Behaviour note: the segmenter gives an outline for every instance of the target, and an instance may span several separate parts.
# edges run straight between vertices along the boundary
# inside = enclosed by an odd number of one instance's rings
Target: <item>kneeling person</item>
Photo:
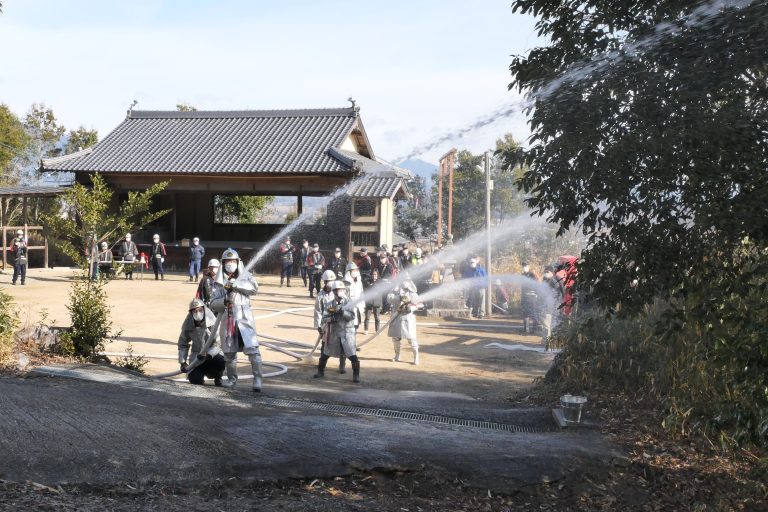
[[[360,383],[360,362],[357,356],[356,342],[355,337],[356,333],[355,320],[356,316],[354,308],[345,308],[348,302],[346,295],[346,285],[341,281],[335,281],[331,286],[334,296],[333,300],[326,306],[322,327],[327,337],[323,347],[318,366],[316,378],[323,378],[327,362],[330,357],[346,357],[350,360],[353,370],[353,382]]]
[[[215,322],[215,317],[212,312],[201,300],[196,298],[191,302],[188,314],[183,323],[178,341],[179,361],[182,372],[187,373],[187,378],[191,384],[203,385],[205,377],[213,379],[216,386],[222,386],[221,378],[225,367],[225,361],[218,340],[214,339],[206,348],[209,338],[216,335],[211,330]]]

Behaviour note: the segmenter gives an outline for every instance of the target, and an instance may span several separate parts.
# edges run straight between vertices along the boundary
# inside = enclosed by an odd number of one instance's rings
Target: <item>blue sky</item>
[[[539,44],[531,18],[511,14],[510,2],[485,0],[361,1],[159,0],[155,1],[59,0],[5,0],[0,26],[0,100],[21,116],[33,102],[46,102],[69,129],[80,125],[98,129],[101,138],[121,122],[132,99],[138,100],[137,109],[173,109],[178,102],[192,103],[199,109],[258,109],[348,106],[346,99],[352,95],[361,107],[361,115],[377,156],[392,160],[436,137],[461,127],[517,98],[508,90],[510,55],[524,53]],[[498,136],[510,131],[520,140],[529,135],[522,116],[508,118],[421,156],[431,162],[452,146],[480,151],[491,147]]]

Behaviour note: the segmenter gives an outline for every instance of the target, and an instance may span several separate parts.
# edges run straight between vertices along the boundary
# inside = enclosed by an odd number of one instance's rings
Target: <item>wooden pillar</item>
[[[44,237],[44,268],[48,268],[49,266],[49,249],[47,236],[44,233],[43,239]]]
[[[28,234],[27,230],[28,218],[28,200],[27,196],[23,196],[23,225],[24,235],[26,240],[24,241],[28,241]]]
[[[7,238],[7,228],[4,224],[2,227],[2,234],[3,240],[2,244],[3,260],[3,269],[4,271],[7,267],[7,252],[8,252],[6,248]]]
[[[172,198],[172,238],[174,242],[178,242],[177,231],[177,214],[176,209],[177,203],[176,198],[177,194],[175,192],[171,194]]]

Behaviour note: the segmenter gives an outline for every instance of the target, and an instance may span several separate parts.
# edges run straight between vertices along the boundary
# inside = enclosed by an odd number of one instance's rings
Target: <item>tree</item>
[[[437,208],[434,199],[427,195],[426,181],[423,177],[417,176],[408,182],[408,188],[411,195],[409,199],[398,202],[395,211],[396,231],[412,241],[422,237],[431,237],[436,234],[437,222]]]
[[[4,104],[0,104],[0,171],[3,183],[8,184],[13,181],[13,162],[25,153],[30,143],[30,138],[24,128],[24,126],[17,116]]]
[[[38,143],[37,148],[40,158],[52,157],[57,155],[61,152],[61,148],[57,146],[62,137],[66,131],[65,127],[59,125],[53,110],[42,103],[38,104],[37,103],[32,105],[25,117],[25,126],[29,133]]]
[[[763,296],[768,276],[768,81],[767,53],[768,3],[754,2],[738,7],[688,1],[614,2],[591,0],[570,4],[554,0],[515,0],[513,10],[540,17],[536,28],[549,45],[512,59],[512,86],[531,94],[531,147],[526,151],[504,151],[503,158],[510,163],[524,159],[531,165],[520,180],[530,206],[565,230],[576,225],[590,238],[579,267],[580,289],[605,312],[604,321],[611,321],[612,315],[631,317],[660,301],[666,309],[656,335],[663,336],[670,356],[657,363],[669,365],[669,410],[690,425],[697,415],[728,437],[765,443],[768,421],[768,342],[764,332],[768,310]],[[642,343],[630,347],[639,353]]]
[[[532,165],[521,181],[524,189],[532,194],[527,203],[565,229],[578,224],[592,239],[579,272],[592,288],[592,296],[606,307],[621,301],[625,312],[637,311],[660,293],[685,293],[706,260],[738,247],[744,237],[765,240],[768,233],[768,173],[768,139],[764,136],[768,113],[768,87],[765,56],[768,43],[762,35],[768,27],[768,5],[756,2],[742,9],[728,9],[697,23],[685,23],[697,2],[662,1],[653,3],[634,1],[610,4],[589,0],[571,9],[554,0],[517,0],[513,9],[542,17],[536,27],[552,44],[515,58],[510,66],[515,80],[510,87],[531,91],[534,109],[530,117],[533,145],[524,155]],[[605,66],[583,68],[585,62],[606,60],[608,51],[618,51]],[[634,56],[623,41],[635,41],[642,50]],[[638,278],[643,285],[631,291],[627,284]],[[664,31],[661,20],[673,24],[677,31]],[[517,161],[520,153],[507,151],[507,161]],[[565,77],[554,89],[549,82],[565,73]]]
[[[190,112],[197,111],[197,108],[189,104],[185,103],[180,103],[176,105],[177,111],[186,112]]]
[[[483,169],[483,156],[473,154],[465,149],[457,153],[454,173],[453,216],[454,220],[453,233],[458,240],[485,228],[485,175]],[[491,178],[495,184],[491,196],[492,224],[499,224],[509,217],[521,213],[525,208],[522,198],[522,194],[517,191],[516,183],[521,173],[516,163],[511,165],[494,157],[491,168]],[[511,134],[507,134],[496,142],[497,152],[505,149],[517,151],[520,147]],[[448,179],[443,179],[444,191],[443,219],[447,219]],[[436,174],[433,178],[433,197],[437,196],[438,179]]]
[[[65,154],[69,154],[84,149],[94,146],[98,141],[98,132],[95,130],[87,130],[84,126],[80,126],[77,130],[70,130],[65,148]]]
[[[58,212],[43,215],[43,223],[48,234],[62,250],[80,266],[88,268],[86,253],[102,241],[112,242],[116,234],[127,233],[155,221],[170,212],[170,210],[151,212],[152,198],[168,186],[167,181],[153,185],[142,192],[129,192],[127,200],[123,201],[115,212],[112,208],[113,192],[98,173],[91,176],[92,188],[76,183],[61,196],[67,215],[62,215]]]
[[[246,224],[257,223],[261,220],[263,216],[269,213],[269,207],[274,200],[274,196],[234,195],[216,195],[214,198],[214,219],[216,223],[224,223],[231,224],[241,223]]]

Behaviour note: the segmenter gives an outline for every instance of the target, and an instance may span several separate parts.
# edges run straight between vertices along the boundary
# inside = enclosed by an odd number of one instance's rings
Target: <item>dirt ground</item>
[[[459,393],[484,400],[499,401],[509,396],[510,392],[530,385],[535,378],[543,375],[551,363],[552,354],[529,351],[511,351],[495,348],[484,348],[488,343],[522,344],[532,347],[541,347],[541,337],[521,334],[522,322],[507,318],[451,321],[419,316],[418,336],[421,347],[421,366],[411,365],[412,356],[407,343],[403,341],[403,362],[392,363],[393,348],[386,332],[361,350],[363,386],[368,389],[388,389]],[[105,351],[111,354],[123,353],[130,343],[136,355],[145,355],[151,360],[145,371],[151,375],[178,370],[176,340],[189,303],[194,296],[197,284],[188,282],[187,276],[176,274],[167,275],[165,281],[157,281],[147,273],[142,281],[137,273],[133,281],[118,279],[111,281],[106,288],[112,311],[113,331],[122,333],[118,340],[108,345]],[[258,332],[310,344],[316,341],[316,332],[313,328],[311,311],[314,301],[301,286],[280,287],[278,276],[256,276],[261,289],[252,302]],[[18,303],[22,324],[36,323],[44,318],[46,323],[61,326],[69,325],[67,306],[70,281],[77,274],[72,269],[29,269],[27,284],[6,287]],[[314,370],[310,365],[263,347],[264,360],[288,365],[287,374],[268,380],[265,384],[290,384],[316,385],[312,377]],[[343,389],[351,386],[351,374],[341,375],[329,370],[323,386]],[[10,283],[10,274],[2,274],[0,284]],[[242,374],[249,373],[243,365]],[[285,312],[297,308],[302,310]]]

